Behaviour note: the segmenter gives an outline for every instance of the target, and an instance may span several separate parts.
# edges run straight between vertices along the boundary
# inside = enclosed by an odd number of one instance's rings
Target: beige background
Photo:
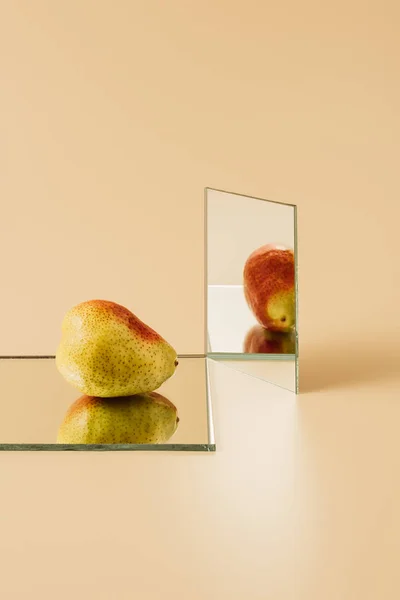
[[[1,33],[1,159],[2,237],[11,205],[18,204],[21,236],[7,240],[2,262],[2,338],[12,325],[18,340],[24,339],[17,318],[30,309],[32,285],[49,294],[49,318],[58,323],[52,264],[67,264],[66,242],[80,234],[92,216],[94,191],[103,205],[102,243],[118,223],[123,237],[112,236],[123,252],[132,250],[130,239],[149,240],[137,222],[156,227],[145,250],[161,274],[159,280],[145,279],[155,297],[153,308],[161,303],[173,314],[182,313],[201,346],[201,304],[189,307],[186,294],[201,299],[202,281],[202,199],[205,185],[299,204],[300,348],[303,396],[285,404],[262,393],[250,395],[242,373],[218,396],[216,410],[218,452],[214,455],[21,453],[1,454],[1,596],[8,599],[129,598],[138,594],[143,600],[225,598],[232,600],[378,600],[398,600],[400,589],[398,562],[400,537],[399,348],[398,158],[400,133],[399,4],[393,0],[285,3],[237,2],[145,2],[72,0],[68,2],[2,2]],[[48,258],[38,230],[36,250],[28,227],[37,227],[41,218],[51,222],[53,257]],[[182,291],[179,301],[174,297],[158,293],[170,285]],[[28,302],[10,289],[10,280],[19,289],[23,279]],[[173,219],[180,229],[167,239],[165,224]],[[97,263],[98,248],[89,247],[86,265]],[[66,306],[75,295],[65,286]],[[171,337],[177,326],[174,318],[166,332]],[[122,212],[118,220],[113,209],[117,201]],[[110,282],[120,285],[117,270]],[[147,313],[145,301],[136,312]],[[124,301],[122,282],[118,293]]]
[[[243,271],[246,260],[253,251],[263,245],[272,243],[294,248],[294,208],[275,203],[216,190],[207,190],[207,280],[209,285],[243,285]]]

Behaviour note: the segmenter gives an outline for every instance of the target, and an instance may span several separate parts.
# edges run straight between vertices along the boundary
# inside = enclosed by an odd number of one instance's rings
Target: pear
[[[295,333],[293,329],[289,332],[271,331],[256,323],[247,333],[244,342],[243,349],[244,353],[265,353],[288,354],[295,354]]]
[[[70,406],[58,431],[57,443],[62,444],[155,444],[164,443],[170,439],[177,429],[179,420],[176,407],[167,398],[156,392],[114,398],[101,398],[85,395],[79,398]]]
[[[244,266],[243,275],[244,292],[247,303],[260,325],[272,331],[288,332],[294,327],[296,314],[295,305],[295,276],[294,253],[292,249],[274,244],[267,244],[255,250],[248,258]]]
[[[102,300],[91,300],[77,305],[68,311],[63,319],[61,340],[56,353],[56,366],[63,378],[85,395],[108,398],[138,394],[156,390],[169,378],[173,375],[178,364],[176,352],[169,343],[126,308],[113,302]]]

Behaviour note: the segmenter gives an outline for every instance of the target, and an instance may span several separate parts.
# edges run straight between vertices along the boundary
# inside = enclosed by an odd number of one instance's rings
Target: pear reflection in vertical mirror
[[[214,189],[206,188],[205,193],[206,216],[207,292],[207,355],[232,367],[290,390],[297,392],[297,290],[296,269],[297,257],[296,206]]]

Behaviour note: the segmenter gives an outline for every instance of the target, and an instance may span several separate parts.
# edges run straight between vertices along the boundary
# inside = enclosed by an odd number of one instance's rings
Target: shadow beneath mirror
[[[390,347],[383,351],[383,344],[372,338],[368,340],[363,339],[356,345],[346,346],[344,340],[333,342],[309,348],[300,356],[299,361],[300,384],[299,389],[300,394],[336,389],[389,379],[399,375],[399,366],[398,355],[395,350],[391,352]]]

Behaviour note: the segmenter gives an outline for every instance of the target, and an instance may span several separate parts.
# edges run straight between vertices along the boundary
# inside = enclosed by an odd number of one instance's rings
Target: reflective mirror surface
[[[207,355],[211,358],[224,361],[228,365],[292,391],[298,391],[297,370],[297,352],[298,342],[297,331],[298,313],[297,290],[297,238],[295,206],[214,189],[206,188],[205,193],[207,305]]]
[[[178,369],[157,391],[157,403],[161,395],[163,403],[160,410],[153,411],[153,405],[136,402],[129,404],[129,399],[100,399],[96,404],[88,401],[80,406],[74,404],[82,395],[64,380],[57,371],[54,358],[0,358],[1,401],[0,406],[0,450],[7,450],[182,450],[209,451],[214,449],[211,409],[207,389],[206,358],[180,356]],[[71,444],[58,440],[62,424],[66,433],[77,438]],[[135,440],[141,438],[140,443],[131,443],[127,441],[132,435]],[[175,408],[179,420],[174,434]],[[72,418],[66,415],[74,407]]]

